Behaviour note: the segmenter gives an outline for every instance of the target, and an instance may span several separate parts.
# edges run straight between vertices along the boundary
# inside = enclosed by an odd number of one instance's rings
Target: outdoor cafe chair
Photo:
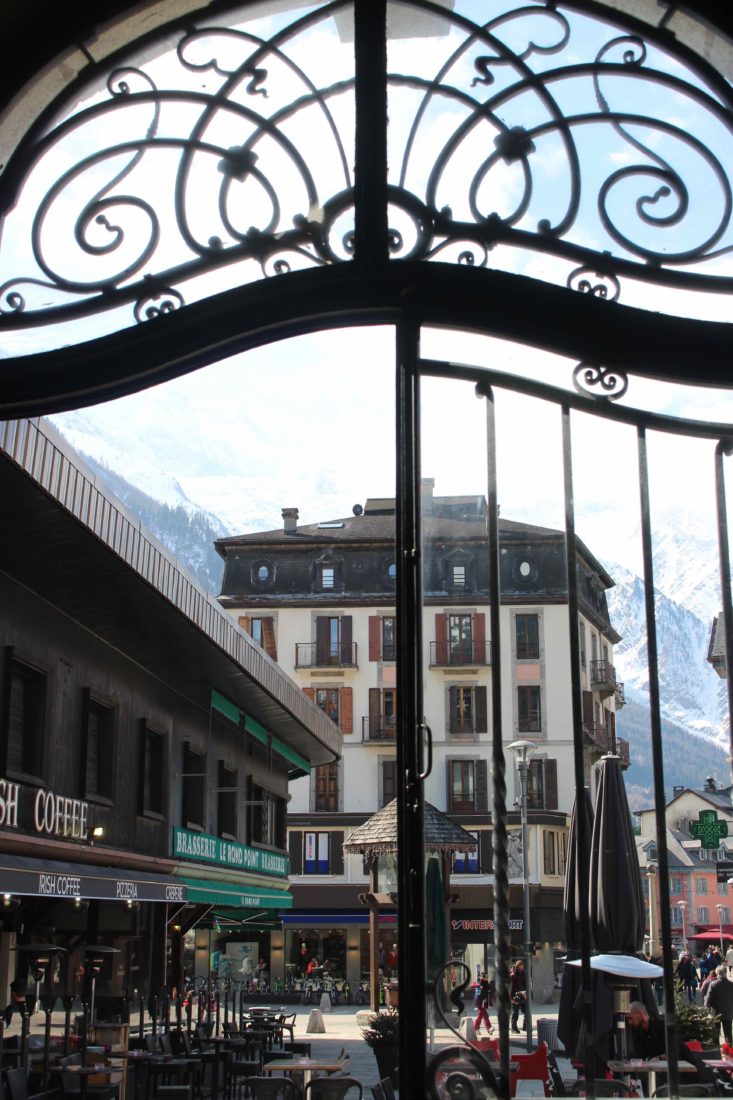
[[[96,1100],[117,1100],[120,1090],[119,1083],[93,1083],[89,1080],[82,1083],[80,1074],[70,1068],[75,1066],[82,1067],[82,1056],[81,1051],[59,1059],[58,1066],[63,1096],[74,1099],[85,1095]],[[99,1072],[104,1074],[104,1068]]]
[[[252,1100],[302,1100],[301,1091],[291,1078],[286,1076],[280,1077],[271,1077],[250,1077],[247,1083]]]
[[[358,1090],[358,1095],[352,1100],[362,1100],[363,1090],[362,1084],[358,1079],[348,1076],[333,1076],[314,1077],[307,1084],[305,1088],[305,1100],[341,1100],[352,1090]]]

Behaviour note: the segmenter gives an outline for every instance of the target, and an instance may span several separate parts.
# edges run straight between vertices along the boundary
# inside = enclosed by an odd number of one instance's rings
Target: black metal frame
[[[420,377],[436,374],[475,382],[486,400],[488,437],[489,567],[491,591],[500,591],[493,389],[506,386],[555,403],[561,411],[564,449],[566,561],[574,562],[576,545],[572,482],[571,410],[579,409],[636,426],[638,435],[646,592],[653,592],[645,438],[648,429],[715,438],[721,570],[727,650],[733,653],[733,628],[723,458],[732,452],[730,425],[684,424],[488,370],[420,360],[420,325],[427,322],[486,332],[574,357],[577,387],[609,397],[625,390],[629,372],[675,380],[730,381],[730,325],[646,312],[619,301],[620,277],[629,276],[667,288],[733,289],[733,280],[686,271],[689,264],[715,254],[727,229],[733,200],[726,172],[696,138],[689,142],[722,188],[721,219],[704,242],[673,257],[638,246],[615,227],[604,203],[612,187],[627,176],[609,176],[600,192],[600,222],[626,256],[593,252],[561,237],[573,223],[580,178],[574,161],[570,201],[561,222],[529,234],[516,224],[531,198],[531,185],[520,209],[507,218],[481,217],[476,187],[472,194],[474,221],[457,224],[437,199],[444,159],[437,163],[426,202],[387,181],[387,0],[355,0],[355,164],[353,188],[323,204],[328,219],[353,204],[354,234],[346,243],[351,259],[336,263],[324,229],[304,220],[293,228],[287,243],[314,250],[314,271],[288,272],[181,307],[177,269],[148,277],[140,263],[116,283],[93,284],[91,298],[68,309],[68,317],[104,311],[110,301],[136,304],[137,325],[87,343],[0,361],[1,417],[51,412],[117,396],[181,374],[266,341],[332,326],[393,322],[396,330],[398,559],[398,680],[402,710],[396,760],[404,781],[399,792],[400,977],[403,1001],[400,1060],[411,1067],[410,1095],[424,1097],[428,1086],[426,1067],[414,1055],[425,1039],[423,782],[431,764],[431,736],[423,721],[421,659]],[[611,116],[599,74],[624,78],[641,66],[646,41],[673,48],[664,28],[669,12],[660,12],[659,30],[589,0],[574,0],[546,8],[561,41],[567,27],[563,11],[613,19],[622,32],[612,44],[623,56],[609,64],[604,48],[585,70],[594,82],[600,116],[637,149],[628,112]],[[505,763],[500,739],[493,739],[495,928],[502,1073],[508,1082],[508,895]],[[654,765],[663,940],[670,943],[669,882],[664,825],[664,792],[653,600],[647,599]],[[488,267],[489,254],[500,243],[559,257],[576,266],[562,287]],[[40,115],[6,168],[0,186],[0,208],[8,211],[36,154],[52,139],[56,102]],[[577,630],[578,596],[574,569],[567,570],[576,790],[583,788],[583,735]],[[531,145],[555,124],[569,150],[568,124],[551,113],[551,120],[527,131],[503,124],[485,170],[500,160],[526,167]],[[678,43],[674,48],[710,89],[689,93],[733,133],[733,98],[724,78]],[[28,329],[59,316],[48,310],[28,313],[13,272],[4,275],[5,314],[0,329]],[[493,728],[501,729],[501,659],[498,601],[491,606]],[[676,229],[685,210],[685,184],[670,164],[659,161],[647,174],[669,190],[679,206],[665,223]],[[246,235],[237,247],[266,263],[283,244],[264,233]],[[225,182],[254,169],[247,150],[219,150]],[[587,900],[580,896],[586,1023],[591,1021]],[[390,205],[417,226],[417,245],[407,253],[390,223]],[[481,32],[494,61],[485,59],[476,79],[488,85],[494,68],[509,61],[489,32]],[[105,190],[81,214],[76,237],[82,244],[89,221],[109,207]],[[467,242],[456,263],[435,261],[441,238]],[[674,1050],[671,960],[664,958],[670,1050]],[[54,22],[43,43],[72,41],[72,29]],[[654,222],[651,193],[639,198],[638,216],[647,226]],[[222,250],[210,244],[200,251],[210,270],[223,264]],[[653,80],[676,92],[679,82],[657,72]],[[155,92],[149,86],[138,95],[155,110]],[[69,102],[88,75],[84,72],[63,98]],[[253,91],[261,90],[262,76],[252,63]],[[673,1060],[669,1079],[673,1094],[679,1081]],[[131,165],[151,139],[130,150]],[[117,12],[123,5],[107,0],[105,10]],[[522,90],[535,87],[527,69]],[[414,5],[445,14],[425,0]],[[728,677],[729,703],[733,714],[733,685]],[[218,5],[221,18],[232,6]]]

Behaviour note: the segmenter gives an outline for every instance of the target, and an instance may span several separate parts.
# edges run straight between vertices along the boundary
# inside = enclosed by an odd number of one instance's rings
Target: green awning
[[[262,725],[249,715],[245,715],[245,730],[266,745],[268,744],[268,732]]]
[[[231,908],[290,909],[293,905],[293,898],[288,890],[276,890],[255,886],[235,885],[230,883],[179,876],[181,880],[188,888],[188,904],[206,904]]]
[[[240,725],[241,713],[240,709],[232,702],[218,692],[212,689],[211,694],[211,707],[226,717],[236,725]]]
[[[277,752],[285,759],[296,767],[288,769],[288,778],[293,779],[310,775],[311,768],[310,763],[278,738],[273,735],[271,741],[272,749]]]

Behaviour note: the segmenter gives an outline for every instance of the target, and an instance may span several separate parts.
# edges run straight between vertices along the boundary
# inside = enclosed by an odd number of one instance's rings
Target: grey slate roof
[[[397,800],[394,799],[353,832],[343,846],[346,853],[360,853],[367,856],[396,852],[398,848],[397,823]],[[475,837],[453,822],[427,801],[424,805],[425,845],[427,851],[448,854],[458,851],[470,851],[476,848],[477,843]]]

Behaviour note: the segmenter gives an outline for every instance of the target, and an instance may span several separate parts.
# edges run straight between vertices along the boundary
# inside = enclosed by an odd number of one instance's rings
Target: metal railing
[[[448,641],[431,641],[430,646],[430,667],[490,666],[491,662],[491,643],[487,641],[468,640],[458,643],[452,643]]]
[[[397,729],[396,720],[382,717],[374,718],[364,716],[362,719],[362,742],[395,742]]]
[[[613,664],[607,660],[591,660],[590,672],[591,688],[604,694],[613,694],[616,689],[616,673]]]
[[[343,643],[336,646],[317,643],[296,643],[295,650],[295,668],[357,667],[357,643]]]

